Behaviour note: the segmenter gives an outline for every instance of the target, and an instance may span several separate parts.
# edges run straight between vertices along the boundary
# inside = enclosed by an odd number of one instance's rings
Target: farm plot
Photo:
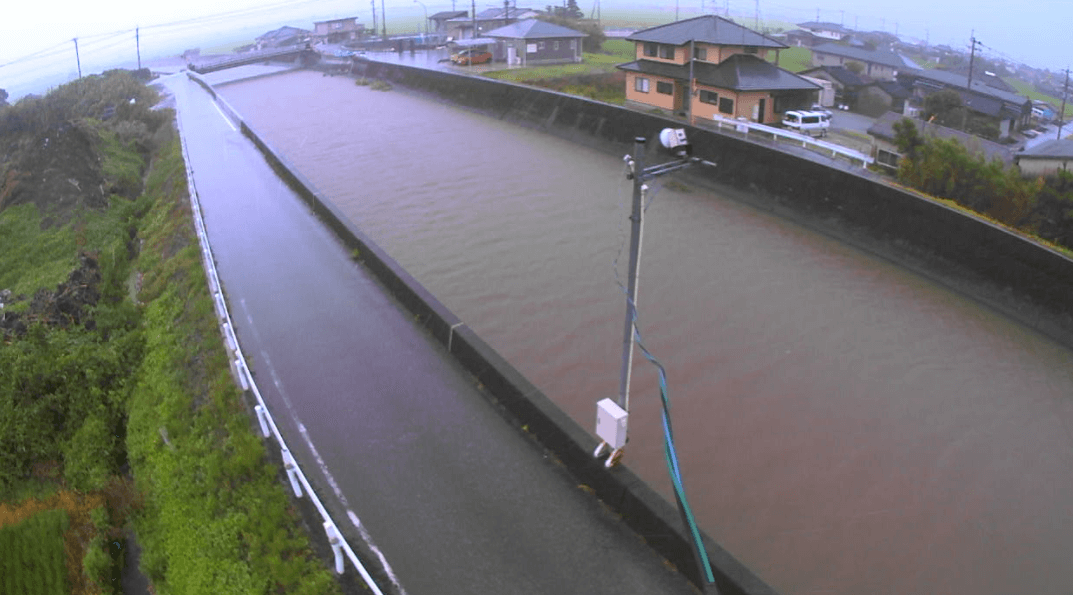
[[[40,512],[17,524],[0,527],[0,593],[16,593],[30,595],[63,595],[68,592],[64,555],[64,541],[63,534],[69,523],[66,511],[58,509]]]

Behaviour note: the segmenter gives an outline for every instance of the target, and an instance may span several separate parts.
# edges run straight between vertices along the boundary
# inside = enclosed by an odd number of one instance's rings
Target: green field
[[[803,47],[790,47],[779,52],[779,60],[778,65],[782,68],[795,73],[813,68],[812,55],[811,49]],[[769,55],[769,61],[774,63],[775,59],[775,55],[772,51]]]
[[[68,515],[63,509],[57,509],[38,513],[20,523],[0,528],[0,593],[35,595],[63,595],[68,592],[64,554],[63,534],[68,525]]]
[[[1049,102],[1060,110],[1063,101],[1059,98],[1041,93],[1035,90],[1031,84],[1022,81],[1011,77],[1006,77],[1003,80],[1016,88],[1018,93],[1026,96],[1030,99]],[[1066,104],[1065,117],[1073,116],[1073,103]]]

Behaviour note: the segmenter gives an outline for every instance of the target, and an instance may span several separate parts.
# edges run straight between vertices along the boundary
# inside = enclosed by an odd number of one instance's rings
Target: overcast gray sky
[[[295,25],[311,27],[311,16],[357,16],[362,23],[371,24],[370,0],[94,0],[9,0],[0,13],[0,88],[6,78],[26,76],[25,67],[36,70],[59,66],[74,71],[72,38],[78,37],[84,60],[118,50],[133,52],[133,32],[114,36],[103,35],[142,26],[143,52],[151,52],[154,41],[177,36],[218,35],[252,20],[290,19]],[[1022,3],[961,0],[903,0],[887,3],[853,3],[841,0],[813,0],[802,4],[788,0],[677,0],[682,18],[699,12],[702,2],[709,13],[726,7],[750,26],[758,6],[761,20],[780,19],[792,22],[820,19],[866,30],[883,30],[967,49],[971,32],[984,44],[984,52],[1059,71],[1073,63],[1070,26],[1073,21],[1073,0],[1036,0]],[[664,10],[673,19],[676,0],[601,0],[604,13],[634,10]],[[421,20],[422,8],[412,0],[385,0],[390,27],[399,21]],[[429,13],[453,8],[449,0],[423,0]],[[519,5],[540,8],[554,0],[519,1]],[[578,0],[582,10],[588,13],[596,0]],[[477,10],[500,4],[493,0],[479,0]],[[44,58],[25,62],[19,58],[39,52]],[[458,9],[470,9],[470,1],[458,0]],[[187,21],[167,27],[151,26]],[[206,18],[228,12],[224,18]]]

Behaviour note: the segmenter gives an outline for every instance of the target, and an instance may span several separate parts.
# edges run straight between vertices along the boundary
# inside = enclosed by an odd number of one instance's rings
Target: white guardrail
[[[873,163],[874,159],[870,156],[839,145],[816,139],[809,136],[766,125],[726,118],[715,114],[712,119],[716,125],[717,129],[731,128],[748,136],[754,130],[771,136],[777,141],[780,137],[796,142],[800,142],[802,147],[814,147],[819,149],[823,152],[830,152],[832,157],[839,155],[847,157],[852,161],[860,161],[863,167]],[[707,121],[698,118],[698,123]]]
[[[220,282],[209,243],[194,182],[187,145],[182,130],[181,119],[177,118],[195,226],[201,247],[201,253],[210,291],[212,295],[224,340],[231,356],[231,363],[242,389],[251,391],[257,402],[255,409],[263,437],[273,436],[280,445],[282,459],[295,496],[300,498],[306,493],[322,518],[324,531],[335,555],[335,572],[341,575],[344,571],[344,554],[361,575],[365,583],[375,595],[383,594],[342,534],[313,489],[302,470],[297,464],[266,405],[258,387],[245,362],[245,358],[233,329],[231,318],[227,309]]]

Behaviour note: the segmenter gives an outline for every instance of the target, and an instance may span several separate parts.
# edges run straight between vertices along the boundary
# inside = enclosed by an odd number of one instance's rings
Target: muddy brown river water
[[[963,296],[883,260],[748,206],[731,189],[718,193],[675,185],[660,189],[648,207],[638,313],[645,342],[667,367],[678,447],[687,491],[703,529],[778,590],[787,594],[838,593],[1069,594],[1073,581],[1073,352]],[[629,191],[620,159],[397,90],[380,93],[346,79],[299,72],[226,85],[218,90],[256,129],[420,281],[584,427],[593,427],[596,400],[616,394],[624,301],[612,270],[617,257],[624,276]],[[663,461],[655,369],[639,361],[635,370],[626,463],[666,495],[671,494]]]

